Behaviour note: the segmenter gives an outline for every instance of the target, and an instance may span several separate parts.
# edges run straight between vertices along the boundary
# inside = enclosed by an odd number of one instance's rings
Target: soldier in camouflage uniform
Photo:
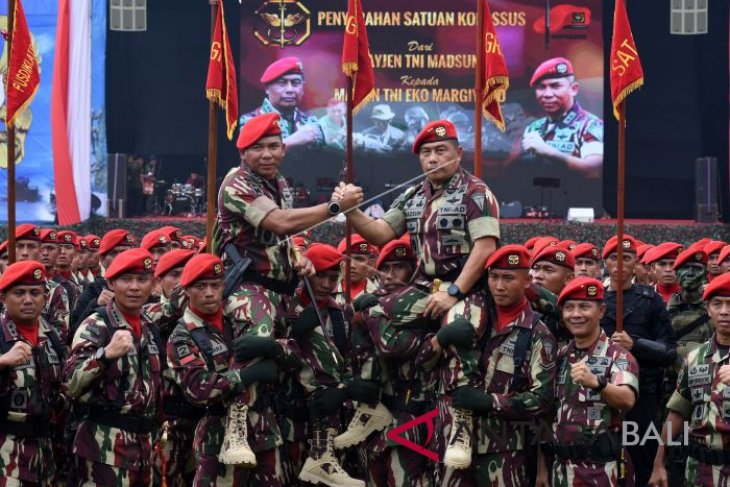
[[[156,265],[160,258],[166,253],[173,249],[171,240],[167,233],[158,229],[147,233],[140,243],[140,247],[150,252],[153,257],[153,260]]]
[[[236,409],[226,418],[226,407],[246,386],[256,382],[263,384],[277,381],[277,366],[273,359],[266,359],[239,370],[230,370],[233,349],[232,324],[223,313],[223,263],[218,257],[208,254],[198,254],[186,263],[179,284],[185,291],[190,303],[167,341],[167,357],[170,374],[179,390],[190,403],[190,413],[202,409],[202,416],[195,430],[193,445],[196,469],[192,485],[196,487],[214,487],[218,485],[239,486],[256,484],[264,487],[284,485],[278,446],[283,442],[270,404],[255,404],[252,409]],[[253,451],[247,465],[226,465],[217,459],[227,429],[248,430],[255,425],[252,443]],[[257,463],[253,453],[260,457]],[[262,430],[259,426],[269,426]],[[244,430],[243,437],[248,437]]]
[[[312,144],[320,146],[325,143],[324,132],[316,116],[310,116],[297,107],[303,99],[305,82],[302,63],[300,59],[295,57],[285,57],[271,64],[264,72],[260,80],[265,86],[266,96],[260,108],[240,116],[239,123],[242,128],[253,118],[263,114],[277,114],[281,117],[280,122],[281,133],[284,143],[291,147]]]
[[[370,244],[361,236],[357,234],[351,235],[350,252],[350,258],[349,262],[343,261],[342,268],[342,274],[343,278],[338,285],[335,295],[335,299],[337,303],[344,306],[348,301],[345,295],[346,284],[345,281],[345,266],[350,265],[351,289],[351,294],[349,302],[353,302],[357,297],[365,293],[374,293],[378,287],[377,281],[371,274],[378,255],[378,248]],[[344,255],[346,255],[346,239],[342,239],[337,246],[337,250]]]
[[[354,301],[357,311],[353,320],[352,349],[354,379],[348,385],[349,397],[360,402],[346,432],[335,438],[335,448],[343,448],[367,441],[360,447],[367,460],[367,483],[372,486],[397,485],[407,487],[426,487],[432,485],[431,466],[428,458],[388,439],[386,432],[416,418],[432,409],[431,395],[425,389],[422,375],[413,360],[433,322],[424,318],[411,305],[423,302],[420,293],[414,295],[413,288],[407,285],[416,267],[415,255],[409,241],[395,239],[383,247],[375,265],[381,276],[381,287],[373,294],[366,294]],[[405,438],[419,445],[426,443],[427,434],[425,424],[403,432]],[[372,431],[383,431],[372,435]]]
[[[155,267],[155,277],[161,284],[162,293],[159,302],[147,304],[144,309],[145,313],[157,326],[160,331],[160,340],[166,349],[160,351],[163,357],[162,370],[162,399],[164,410],[164,421],[162,430],[157,432],[158,443],[166,431],[167,440],[157,457],[153,466],[154,480],[155,484],[160,484],[163,462],[166,469],[166,482],[168,487],[182,487],[191,484],[195,473],[195,462],[192,445],[195,428],[204,411],[200,408],[195,408],[189,403],[176,383],[171,370],[167,367],[166,350],[168,339],[178,321],[182,317],[187,301],[184,294],[178,286],[184,265],[195,255],[191,250],[175,249],[163,255]]]
[[[595,278],[600,280],[602,277],[601,261],[599,251],[596,246],[590,243],[580,243],[574,247],[571,251],[576,263],[575,266],[575,277],[585,276]]]
[[[89,406],[89,412],[76,431],[73,450],[78,462],[78,474],[82,485],[151,486],[152,433],[158,428],[161,411],[161,355],[155,326],[143,312],[143,307],[152,290],[152,257],[146,250],[132,249],[119,254],[106,271],[106,277],[115,296],[111,302],[83,321],[76,332],[65,368],[65,382],[69,396]]]
[[[706,245],[702,250],[707,254],[708,261],[707,266],[707,281],[710,282],[723,273],[718,261],[720,252],[727,244],[725,241],[713,240]]]
[[[398,197],[382,219],[373,220],[359,210],[348,212],[347,217],[355,230],[371,243],[381,245],[408,232],[420,264],[412,286],[421,293],[426,318],[441,320],[444,326],[439,332],[439,343],[446,352],[442,361],[439,389],[440,399],[450,404],[449,396],[456,386],[469,384],[478,385],[480,381],[479,354],[472,346],[457,346],[466,331],[479,338],[487,322],[485,313],[484,266],[488,257],[495,249],[499,238],[498,203],[486,184],[459,167],[463,150],[459,146],[454,125],[445,119],[428,123],[414,143],[413,150],[419,157],[426,179],[422,184],[410,188]],[[470,411],[447,408],[442,409],[455,417],[446,418],[442,433],[448,437],[443,463],[448,467],[467,468],[471,462],[471,444],[469,440],[474,425]],[[440,291],[430,293],[435,277],[442,281]],[[463,329],[466,322],[471,325],[470,331]]]
[[[45,300],[45,272],[42,264],[35,261],[25,261],[10,265],[0,278],[0,299],[6,307],[0,321],[0,426],[0,483],[5,486],[54,486],[56,471],[51,434],[48,424],[51,414],[64,410],[65,402],[61,394],[63,345],[56,330],[45,321],[41,315]]]
[[[615,486],[622,485],[620,478],[624,470],[620,463],[626,455],[621,446],[621,433],[624,413],[632,408],[639,394],[638,364],[629,352],[612,342],[600,327],[600,318],[606,308],[603,302],[604,288],[601,282],[593,278],[581,277],[568,284],[559,297],[564,323],[575,338],[558,352],[555,394],[554,398],[556,411],[552,426],[552,439],[543,446],[543,453],[555,459],[551,468],[541,455],[538,468],[539,486],[547,485],[548,472],[552,472],[552,487],[574,487],[586,485]]]
[[[681,291],[674,268],[674,263],[676,258],[684,249],[683,245],[673,242],[664,242],[647,251],[642,261],[651,267],[651,271],[654,277],[656,291],[662,298],[666,304],[672,295]]]
[[[227,266],[236,266],[234,252],[250,259],[250,263],[239,279],[241,283],[226,301],[225,312],[235,323],[234,338],[243,335],[272,337],[277,326],[283,326],[283,317],[296,284],[296,271],[303,275],[313,274],[311,263],[304,257],[295,263],[291,263],[290,244],[286,236],[306,229],[330,217],[339,210],[328,204],[322,204],[309,208],[292,209],[292,195],[285,179],[277,170],[285,154],[278,114],[265,114],[250,120],[241,131],[237,144],[242,157],[241,166],[230,171],[224,180],[218,196],[218,211],[213,247],[214,252],[222,256]],[[244,438],[238,438],[235,442],[225,441],[220,458],[223,463],[235,464],[251,457]],[[345,210],[362,201],[362,190],[350,189],[345,199],[340,202],[340,209]],[[257,399],[257,388],[253,385],[247,387],[241,399],[242,403],[250,408]],[[276,425],[261,425],[261,428],[274,428]],[[235,366],[246,368],[248,361]]]
[[[709,340],[693,350],[685,357],[675,391],[667,404],[668,414],[662,432],[662,439],[678,437],[688,421],[689,456],[685,472],[685,482],[688,487],[730,487],[730,275],[726,274],[714,279],[706,288],[703,295],[715,332]],[[664,464],[665,447],[660,444],[654,463],[654,468],[649,484],[653,486],[664,487],[675,484],[674,479],[669,485]]]
[[[73,273],[72,264],[77,252],[78,237],[74,232],[65,230],[56,233],[58,241],[59,251],[56,261],[56,265],[53,273],[51,279],[63,286],[68,295],[69,303],[69,309],[73,310],[79,297],[81,294],[82,288]]]
[[[544,248],[533,250],[531,261],[531,275],[535,284],[549,291],[555,295],[559,295],[567,283],[574,277],[575,259],[570,251],[558,245],[546,245]]]
[[[496,306],[496,319],[480,341],[481,366],[484,371],[484,382],[480,387],[462,386],[454,389],[452,406],[471,410],[479,416],[477,424],[477,450],[472,468],[468,470],[447,471],[440,485],[453,485],[458,478],[459,485],[522,486],[533,486],[535,481],[536,443],[529,433],[535,430],[539,419],[550,411],[554,384],[556,341],[538,315],[534,313],[524,294],[530,283],[528,250],[520,245],[508,245],[493,253],[487,262],[489,288]]]

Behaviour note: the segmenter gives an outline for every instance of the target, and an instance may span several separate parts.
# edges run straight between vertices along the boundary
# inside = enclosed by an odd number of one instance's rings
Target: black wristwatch
[[[599,393],[607,386],[607,380],[605,376],[599,376],[597,377],[598,383],[597,387],[591,388],[592,391]]]
[[[328,211],[330,215],[335,216],[337,215],[341,212],[341,208],[340,204],[336,201],[330,201],[328,204]]]
[[[455,297],[460,301],[464,299],[465,298],[465,294],[461,292],[459,288],[456,284],[452,284],[448,287],[447,292],[449,296]]]
[[[109,367],[112,362],[112,360],[106,357],[105,352],[105,347],[100,347],[97,351],[95,358],[96,358],[97,362],[101,364],[105,367]]]

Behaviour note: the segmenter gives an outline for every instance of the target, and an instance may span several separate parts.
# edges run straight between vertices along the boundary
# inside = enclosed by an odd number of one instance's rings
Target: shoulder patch
[[[623,371],[627,371],[629,367],[630,362],[628,358],[624,357],[620,357],[614,361],[615,364],[618,369]]]

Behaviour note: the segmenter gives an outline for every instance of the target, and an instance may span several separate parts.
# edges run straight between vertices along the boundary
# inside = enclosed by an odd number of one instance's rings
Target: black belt
[[[94,408],[92,407],[89,412],[89,420],[98,424],[118,428],[132,433],[141,434],[148,434],[157,428],[157,420],[153,417],[129,414],[123,414],[116,411],[100,408]]]
[[[167,399],[164,403],[164,409],[165,415],[175,418],[180,418],[194,420],[198,420],[206,414],[206,409],[204,408],[194,406],[187,402]]]
[[[695,441],[691,441],[689,447],[689,456],[704,464],[715,465],[730,465],[730,452],[720,450],[712,449]]]
[[[381,401],[390,411],[403,411],[418,416],[425,414],[432,408],[428,401],[416,401],[410,400],[407,404],[404,398],[397,396],[383,394],[381,400]]]
[[[604,433],[595,437],[591,443],[587,444],[578,443],[566,444],[543,443],[541,446],[544,453],[556,456],[564,461],[569,460],[578,462],[583,461],[590,461],[604,463],[616,460],[620,454],[621,448],[617,438],[612,433]]]
[[[282,281],[264,276],[252,271],[246,271],[243,276],[241,282],[245,283],[249,282],[261,285],[267,289],[278,294],[292,295],[298,284],[298,280],[296,278],[290,281]]]
[[[0,419],[0,433],[8,435],[7,434],[23,438],[45,438],[50,437],[51,431],[50,425],[48,421],[38,416],[29,416],[22,422],[11,421],[7,419]]]

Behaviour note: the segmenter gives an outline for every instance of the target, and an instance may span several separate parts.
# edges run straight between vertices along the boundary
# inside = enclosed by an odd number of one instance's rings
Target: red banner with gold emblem
[[[360,0],[349,0],[346,18],[342,55],[342,70],[349,77],[354,77],[354,92],[352,97],[353,113],[357,113],[374,91],[375,81],[374,71],[369,49],[369,43],[365,23],[365,19]]]
[[[484,58],[484,79],[482,107],[483,114],[487,120],[492,122],[504,133],[505,126],[500,103],[504,101],[509,84],[509,77],[505,60],[498,40],[487,0],[479,0],[484,1],[483,18],[481,35],[484,40],[484,48],[481,54]]]
[[[610,78],[612,103],[614,108],[614,115],[618,120],[619,116],[617,108],[629,94],[643,85],[644,81],[643,71],[636,46],[633,37],[627,14],[624,0],[616,0],[610,59]]]
[[[6,96],[7,100],[6,119],[6,125],[9,126],[13,124],[17,116],[29,105],[36,93],[40,84],[39,69],[29,30],[22,5],[20,0],[15,1],[14,23],[12,30],[12,45],[8,63],[8,70],[6,80]]]
[[[206,95],[209,100],[218,104],[224,109],[226,114],[227,134],[228,139],[232,140],[234,131],[237,126],[238,114],[238,98],[236,74],[229,38],[226,27],[224,15],[223,2],[219,1],[210,54],[209,65],[206,84]]]

